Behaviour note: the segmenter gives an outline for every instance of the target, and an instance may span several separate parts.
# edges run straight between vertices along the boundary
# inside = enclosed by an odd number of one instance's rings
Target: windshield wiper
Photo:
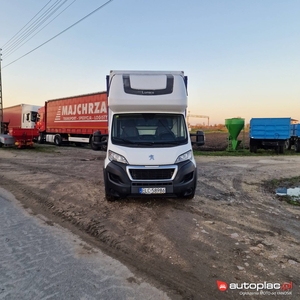
[[[113,140],[115,140],[130,144],[136,144],[137,142],[132,141],[128,139],[116,137],[112,137]]]
[[[155,140],[157,141],[137,141],[136,144],[141,145],[154,145],[152,146],[159,145],[164,145],[169,144],[176,145],[185,144],[181,141],[177,141],[167,140],[159,141]]]
[[[163,146],[166,145],[181,145],[185,144],[185,142],[179,141],[169,141],[165,140],[167,141],[158,141],[153,144],[154,146],[157,145]]]

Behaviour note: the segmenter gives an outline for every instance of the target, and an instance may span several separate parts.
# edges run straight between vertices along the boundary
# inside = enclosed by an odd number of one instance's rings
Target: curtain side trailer
[[[45,102],[45,106],[40,109],[36,126],[39,132],[38,142],[40,143],[49,142],[59,146],[65,143],[74,143],[78,146],[85,144],[90,144],[93,150],[98,150],[101,148],[101,144],[108,134],[107,111],[107,92],[98,92],[96,93],[88,94],[69,97],[51,100]]]

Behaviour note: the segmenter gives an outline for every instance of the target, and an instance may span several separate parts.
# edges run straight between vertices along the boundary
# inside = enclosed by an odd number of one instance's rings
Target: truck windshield
[[[173,146],[185,144],[188,142],[186,125],[184,116],[179,114],[146,113],[135,113],[133,114],[115,114],[113,117],[111,139],[113,144],[124,145],[132,147],[140,147],[142,146],[147,147],[151,146],[152,147]]]
[[[37,117],[38,113],[34,111],[31,111],[31,122],[35,122],[34,123],[37,121]]]

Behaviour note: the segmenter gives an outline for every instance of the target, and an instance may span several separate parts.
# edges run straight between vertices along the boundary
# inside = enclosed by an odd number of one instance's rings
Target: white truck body
[[[192,146],[186,122],[187,96],[186,79],[182,71],[111,71],[109,76],[108,89],[108,119],[109,133],[107,143],[107,154],[104,164],[105,193],[108,200],[130,196],[142,196],[147,195],[158,196],[173,196],[190,198],[194,196],[197,183],[197,169],[193,155]]]

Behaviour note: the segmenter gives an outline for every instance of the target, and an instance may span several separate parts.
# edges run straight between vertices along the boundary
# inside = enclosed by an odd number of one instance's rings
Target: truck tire
[[[107,185],[108,178],[106,177],[108,176],[107,171],[106,173],[104,169],[103,171],[104,183],[105,193],[105,197],[108,202],[113,202],[121,198],[118,197],[113,195],[109,192],[109,189]]]
[[[56,134],[54,138],[54,143],[56,146],[60,146],[62,142],[62,139],[60,135],[58,134]]]
[[[291,148],[291,140],[289,139],[288,138],[285,142],[285,148],[286,150],[290,150]]]
[[[103,144],[102,146],[101,144],[101,150],[106,152],[107,150],[107,144]],[[101,142],[105,142],[106,141],[107,143],[107,137],[102,137],[101,140]]]
[[[299,153],[300,151],[300,140],[296,140],[294,146],[294,148],[295,152]]]
[[[279,144],[278,149],[279,154],[284,154],[284,145],[280,145]]]
[[[96,151],[100,150],[100,148],[96,145],[93,143],[92,138],[90,144],[90,145],[93,150]]]
[[[195,189],[193,189],[193,191],[187,195],[183,195],[183,197],[182,195],[183,199],[188,200],[190,200],[194,198],[195,194]]]
[[[193,184],[193,186],[184,192],[180,194],[177,194],[177,197],[180,198],[184,199],[185,200],[190,200],[194,198],[197,186],[197,176],[196,174]],[[197,175],[197,172],[196,173]]]
[[[97,146],[99,145],[94,144],[93,140],[93,136],[91,136],[90,139],[90,145],[92,150],[97,151],[101,150],[101,147]]]
[[[38,144],[43,144],[44,142],[44,135],[41,133],[40,133],[37,139]]]

